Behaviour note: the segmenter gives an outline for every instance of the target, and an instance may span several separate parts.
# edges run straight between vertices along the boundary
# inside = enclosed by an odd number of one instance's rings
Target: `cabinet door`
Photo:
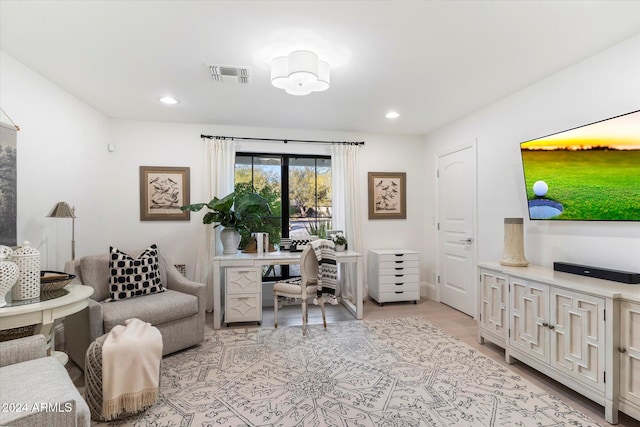
[[[489,331],[507,340],[508,328],[507,308],[508,304],[508,277],[489,270],[481,270],[480,275],[480,326],[484,329]]]
[[[549,361],[549,353],[547,321],[548,312],[549,290],[548,285],[511,277],[510,282],[510,336],[509,341],[511,346],[526,353],[530,356],[545,362]]]
[[[551,345],[550,364],[578,380],[600,391],[604,391],[605,347],[604,330],[605,330],[604,315],[605,303],[604,299],[562,289],[551,288],[550,295],[550,309],[549,324]]]
[[[635,304],[628,302],[622,301],[620,311],[621,315],[620,330],[620,348],[621,352],[620,379],[620,389],[621,397],[640,406],[640,304]]]

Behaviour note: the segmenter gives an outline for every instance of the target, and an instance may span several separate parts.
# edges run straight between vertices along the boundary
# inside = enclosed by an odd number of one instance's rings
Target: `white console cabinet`
[[[633,374],[640,371],[640,286],[625,284],[569,274],[538,266],[508,267],[495,263],[479,263],[479,341],[488,340],[504,348],[507,362],[512,363],[516,359],[553,378],[605,407],[605,419],[612,424],[617,423],[618,408],[636,419],[640,413],[640,375]]]
[[[478,313],[480,313],[479,320],[480,324],[479,329],[484,333],[480,336],[490,336],[490,340],[504,348],[508,339],[509,323],[509,319],[507,310],[509,306],[509,277],[505,275],[492,270],[480,269],[480,290],[479,295],[480,305]]]
[[[381,250],[370,250],[368,254],[368,268],[369,296],[381,305],[386,302],[409,301],[416,303],[420,299],[419,278],[419,253],[408,249],[383,249]]]
[[[256,321],[259,325],[262,320],[262,269],[259,267],[235,267],[226,269],[225,286],[225,321],[227,325],[234,322],[247,322]]]
[[[627,301],[622,301],[620,309],[620,341],[618,351],[620,355],[620,407],[622,411],[640,420],[640,303],[634,303]]]

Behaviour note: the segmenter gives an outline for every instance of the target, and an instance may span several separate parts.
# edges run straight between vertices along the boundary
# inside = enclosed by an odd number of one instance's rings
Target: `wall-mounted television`
[[[640,221],[640,110],[532,140],[520,144],[529,215],[531,220],[582,220],[605,221]]]

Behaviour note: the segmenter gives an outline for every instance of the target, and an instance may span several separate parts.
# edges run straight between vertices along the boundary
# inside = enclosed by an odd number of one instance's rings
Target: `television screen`
[[[561,220],[640,221],[640,110],[634,112],[529,141],[520,144],[529,214],[531,220]]]

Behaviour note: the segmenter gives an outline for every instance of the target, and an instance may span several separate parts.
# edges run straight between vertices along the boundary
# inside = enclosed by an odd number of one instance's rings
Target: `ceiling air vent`
[[[250,82],[251,71],[249,66],[236,66],[214,65],[208,65],[214,82],[218,83],[233,84],[249,84]]]

